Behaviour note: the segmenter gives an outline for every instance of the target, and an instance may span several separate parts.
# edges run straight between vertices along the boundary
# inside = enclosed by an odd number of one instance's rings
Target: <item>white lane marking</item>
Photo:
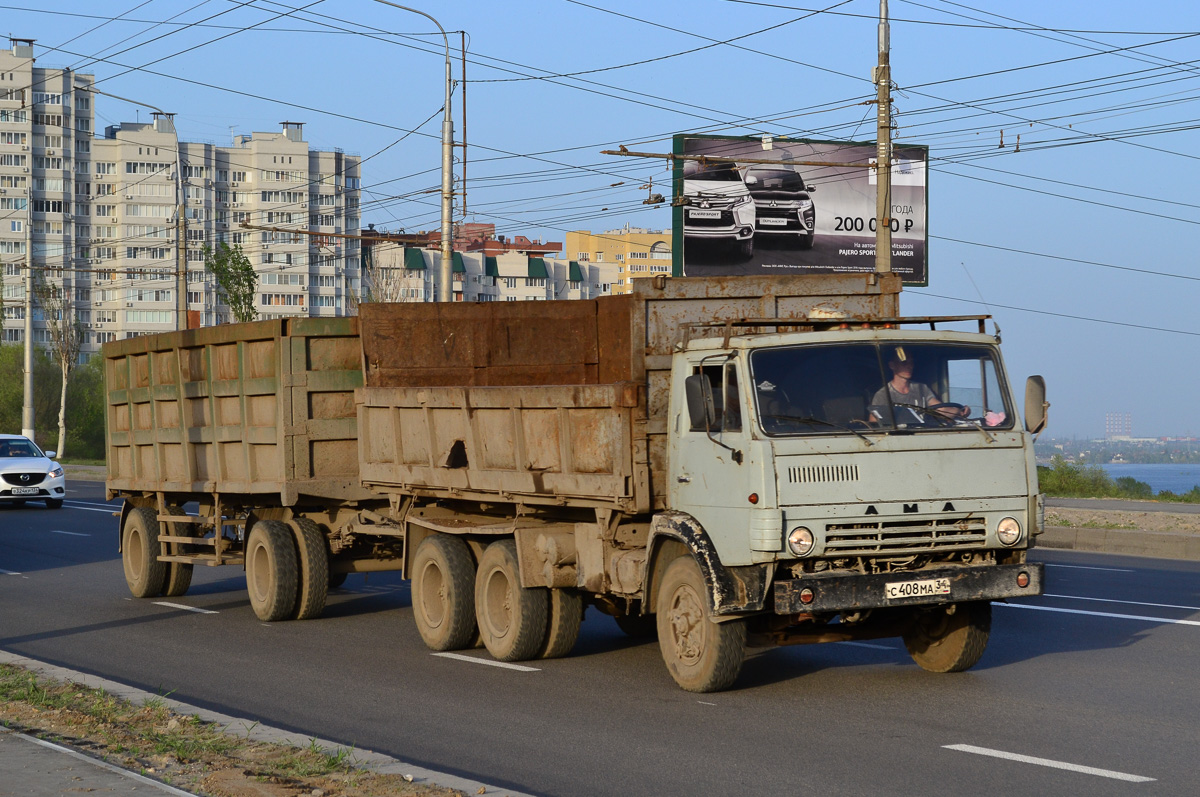
[[[0,574],[9,575],[21,575],[20,572],[13,571],[9,571],[4,569],[0,569]]]
[[[841,641],[836,643],[837,644],[882,650],[895,651],[895,647],[884,645],[851,641]]]
[[[1045,567],[1052,567],[1072,569],[1076,569],[1093,570],[1111,572],[1120,572],[1127,573],[1136,571],[1132,569],[1126,569],[1073,565],[1046,563],[1043,563]]]
[[[1190,625],[1200,627],[1200,621],[1175,619],[1114,613],[1099,612],[1034,605],[1011,603],[997,603],[996,605],[1004,607],[1082,615],[1120,619],[1125,619],[1157,623]]]
[[[1165,608],[1173,608],[1197,611],[1200,611],[1200,607],[1192,606],[1120,600],[1090,597],[1063,595],[1044,593],[1042,597],[1048,597],[1077,600],[1114,603]]]
[[[192,793],[184,791],[161,782],[131,771],[123,769],[107,762],[59,745],[17,732],[16,737],[67,755],[96,766],[108,771],[128,778],[166,793],[180,797],[195,797]]]
[[[95,502],[90,502],[74,500],[66,501],[67,505],[76,506],[83,506],[104,507],[113,510],[119,510],[121,506],[120,504],[114,504]]]
[[[432,653],[431,655],[485,665],[492,666],[524,672],[533,672],[540,671],[540,668],[536,668],[523,665],[519,665],[487,659],[478,658],[462,654],[447,652]]]
[[[716,706],[717,704],[709,702],[703,701],[697,701],[699,704],[703,705],[712,706]]]
[[[1135,783],[1152,782],[1157,779],[1147,777],[1037,757],[963,744],[943,745],[947,749],[1004,759],[1019,762],[1060,769]]]
[[[217,611],[204,609],[171,602],[155,601],[154,604],[157,605],[173,608],[204,614],[215,614],[220,613]]]
[[[87,533],[72,532],[61,530],[50,530],[50,533],[52,533],[73,536],[90,537],[91,535]]]
[[[108,509],[102,509],[82,506],[66,505],[66,508],[74,509],[84,511],[103,512],[112,515],[120,511],[118,507],[111,507]]]

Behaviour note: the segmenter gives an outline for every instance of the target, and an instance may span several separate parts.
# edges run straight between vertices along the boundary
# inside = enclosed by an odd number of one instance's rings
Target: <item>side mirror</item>
[[[701,374],[696,374],[687,377],[685,381],[685,392],[688,408],[691,430],[710,430],[714,425],[716,415],[712,384],[707,375]]]
[[[812,193],[816,191],[817,190],[817,186],[810,184],[806,186],[806,191],[810,193]]]
[[[44,452],[45,456],[50,459],[54,459],[57,455],[57,451],[49,450]]]
[[[758,183],[758,177],[750,175],[745,178],[745,185],[754,185]]]
[[[1046,400],[1046,390],[1044,378],[1038,374],[1027,378],[1025,397],[1025,410],[1024,414],[1026,431],[1036,435],[1044,428],[1047,421],[1047,411],[1050,405]]]

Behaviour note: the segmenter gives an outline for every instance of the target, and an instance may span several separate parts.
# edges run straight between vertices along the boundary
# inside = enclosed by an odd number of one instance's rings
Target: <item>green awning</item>
[[[465,265],[462,254],[459,252],[452,252],[452,273],[466,273]]]
[[[421,250],[412,248],[405,248],[404,253],[404,265],[405,269],[414,270],[424,270],[426,267],[423,255]]]
[[[568,279],[572,282],[582,282],[584,278],[583,278],[579,264],[577,261],[569,261],[569,274]]]
[[[493,256],[485,256],[485,276],[499,278],[497,257]]]
[[[538,278],[547,279],[548,275],[544,260],[543,258],[528,257],[528,278]]]

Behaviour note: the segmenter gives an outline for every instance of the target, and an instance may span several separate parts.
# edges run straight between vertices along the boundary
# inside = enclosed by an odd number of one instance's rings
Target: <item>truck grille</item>
[[[873,522],[831,525],[826,527],[825,555],[860,555],[916,553],[982,547],[986,542],[986,524],[983,518],[965,518],[955,520],[947,519],[900,522]]]
[[[12,485],[19,486],[31,486],[41,483],[45,478],[47,474],[43,473],[6,473],[2,475],[6,482]]]

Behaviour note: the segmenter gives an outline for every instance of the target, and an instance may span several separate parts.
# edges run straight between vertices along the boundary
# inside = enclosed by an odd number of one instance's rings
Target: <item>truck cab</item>
[[[689,341],[676,353],[672,369],[668,490],[671,515],[688,517],[692,534],[702,534],[721,570],[731,570],[741,584],[762,584],[757,603],[731,598],[739,589],[710,592],[714,617],[751,617],[751,630],[772,632],[777,643],[826,633],[832,620],[843,635],[861,622],[864,637],[899,634],[916,641],[903,623],[928,614],[944,626],[946,613],[960,612],[976,630],[974,649],[935,663],[913,656],[929,668],[966,669],[982,654],[992,599],[1040,594],[1041,569],[1024,560],[1043,519],[1031,436],[1044,418],[1027,418],[1029,429],[1021,427],[996,337],[979,332],[904,329],[896,321],[830,325],[824,331],[732,333]],[[1028,389],[1034,416],[1044,411],[1044,385],[1034,376]],[[747,608],[774,615],[765,623]]]

